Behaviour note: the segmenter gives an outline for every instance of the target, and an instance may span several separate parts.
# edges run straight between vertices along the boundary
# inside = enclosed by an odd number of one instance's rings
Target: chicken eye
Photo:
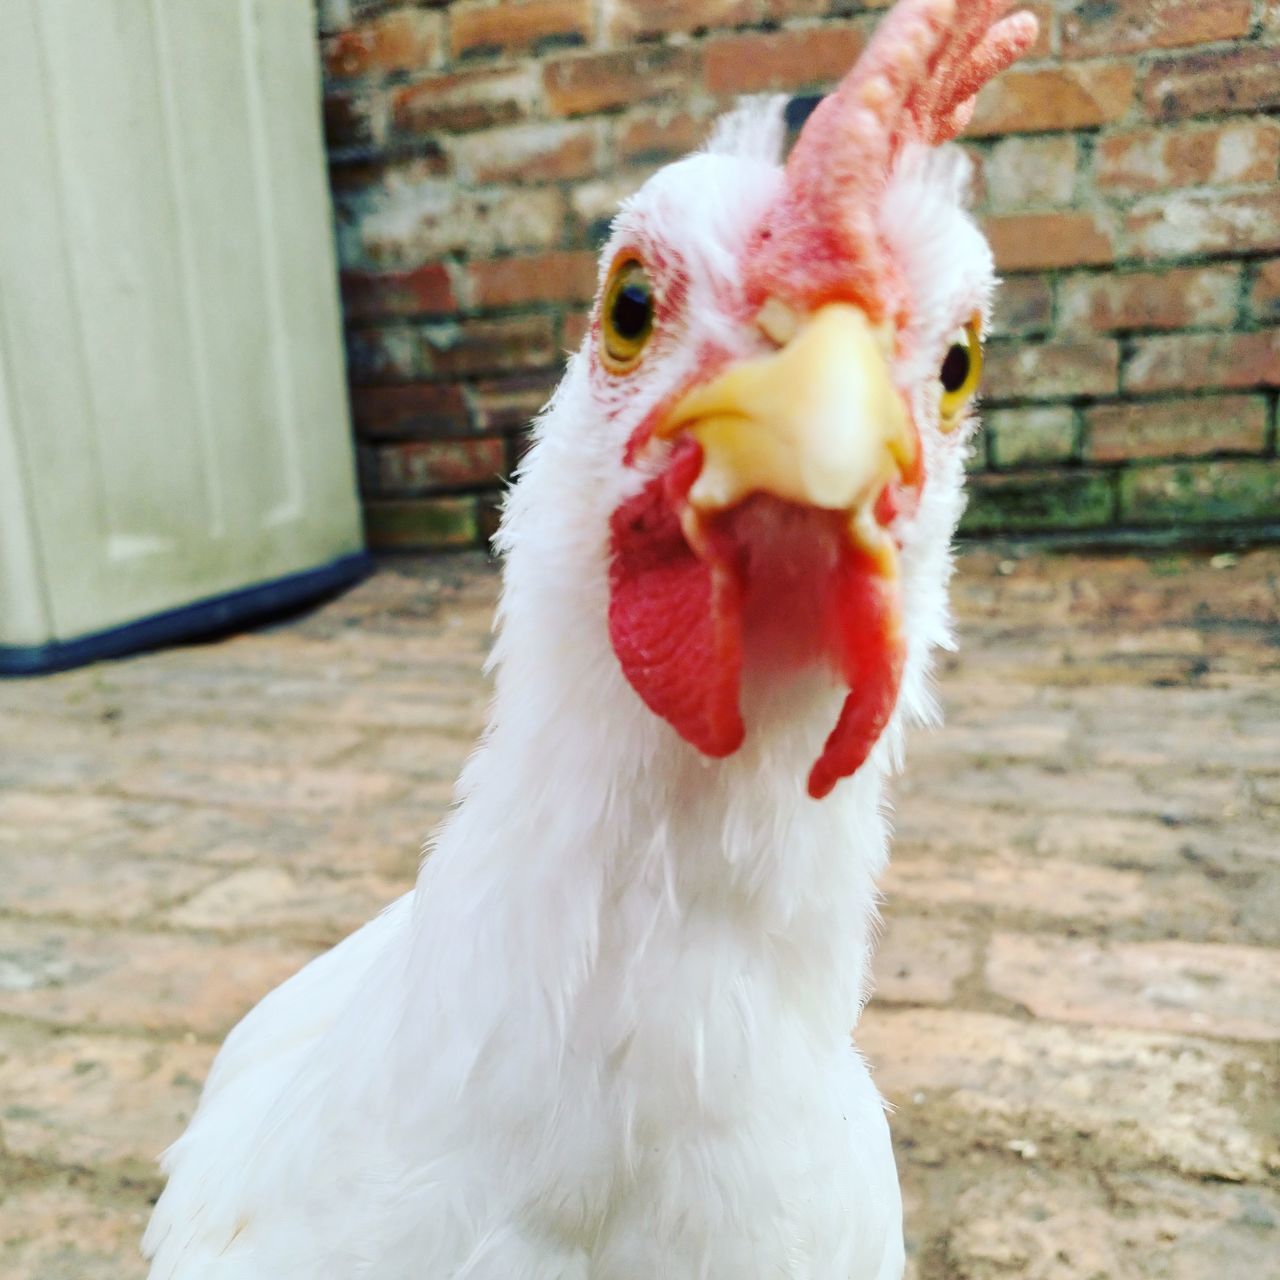
[[[616,373],[628,372],[636,366],[652,333],[654,322],[654,297],[648,274],[642,263],[632,257],[621,261],[614,266],[605,290],[601,319],[602,359],[607,368]]]
[[[976,392],[981,379],[983,360],[978,324],[975,319],[953,335],[940,370],[941,394],[941,426],[944,431],[953,431],[959,424],[964,410]]]

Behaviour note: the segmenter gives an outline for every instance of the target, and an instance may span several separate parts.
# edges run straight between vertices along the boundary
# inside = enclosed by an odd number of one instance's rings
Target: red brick
[[[478,487],[493,483],[504,473],[506,456],[503,440],[499,437],[403,442],[380,446],[375,450],[376,490],[379,496],[393,498],[415,496],[447,489]]]
[[[1164,336],[1136,340],[1124,370],[1123,385],[1126,394],[1215,388],[1243,389],[1280,386],[1280,329],[1269,329],[1254,333],[1228,333]]]
[[[1215,267],[1174,269],[1166,272],[1143,272],[1069,277],[1059,282],[1059,323],[1062,328],[1095,332],[1231,327],[1236,317],[1240,270],[1236,265]]]
[[[560,303],[589,302],[595,294],[597,271],[596,255],[588,251],[562,251],[531,256],[506,258],[474,262],[468,265],[471,304],[480,308],[516,307],[534,303]]]
[[[480,382],[470,390],[473,413],[478,427],[483,430],[507,432],[524,429],[549,400],[554,388],[554,378],[545,374],[526,374]]]
[[[1058,399],[1089,395],[1115,394],[1118,385],[1119,347],[1115,341],[1096,339],[1090,341],[1037,343],[1028,341],[1010,341],[990,344],[987,349],[984,382],[987,396],[994,402],[1011,399]]]
[[[961,527],[963,532],[974,534],[995,534],[1095,528],[1111,523],[1114,507],[1111,476],[1076,470],[1062,471],[1032,471],[973,475],[969,480],[970,501]]]
[[[344,311],[348,320],[365,320],[401,316],[452,313],[458,306],[449,272],[443,263],[431,263],[412,271],[400,273],[373,273],[357,271],[343,271],[340,278]]]
[[[447,140],[459,180],[466,183],[531,183],[580,179],[598,171],[599,131],[594,122],[539,122],[509,126],[463,135]]]
[[[420,351],[422,368],[430,377],[463,377],[475,374],[547,366],[556,360],[552,317],[542,314],[499,319],[472,320],[422,328],[420,332]]]
[[[1066,57],[1085,57],[1144,52],[1152,48],[1182,46],[1238,38],[1249,34],[1252,0],[1108,0],[1104,5],[1092,0],[1074,0],[1069,9],[1060,16],[1061,52]]]
[[[478,129],[522,119],[529,114],[536,92],[535,81],[526,68],[480,69],[430,77],[398,90],[392,100],[392,117],[395,129],[402,134],[430,134],[441,131]]]
[[[719,97],[756,92],[794,90],[806,87],[817,87],[840,80],[852,66],[867,43],[870,28],[862,23],[726,36],[709,41],[705,47],[706,87]]]
[[[1148,257],[1197,256],[1205,254],[1251,252],[1280,249],[1280,185],[1268,190],[1227,195],[1209,192],[1181,192],[1161,197],[1149,197],[1134,205],[1125,219],[1131,248],[1137,254]]]
[[[1152,63],[1143,80],[1141,96],[1148,113],[1155,118],[1168,120],[1187,116],[1242,113],[1280,108],[1280,76],[1276,75],[1277,53],[1274,48],[1246,45],[1230,49],[1200,52],[1178,57],[1159,58]]]
[[[461,386],[453,384],[425,383],[352,388],[352,411],[356,431],[362,437],[372,439],[466,433],[470,425],[467,406]]]
[[[1280,259],[1273,259],[1261,265],[1250,295],[1250,302],[1253,314],[1260,321],[1280,322]]]
[[[551,47],[590,43],[593,30],[593,6],[590,0],[502,0],[498,3],[464,3],[452,5],[450,9],[451,50],[454,57],[516,51],[541,52]]]
[[[1274,181],[1280,168],[1280,124],[1267,118],[1159,129],[1144,129],[1111,134],[1099,140],[1096,155],[1096,182],[1102,190],[1125,194],[1139,194],[1195,185],[1227,185]]]
[[[323,53],[326,74],[332,79],[340,80],[421,70],[435,65],[440,46],[440,15],[416,10],[397,10],[377,18],[370,22],[342,32],[324,42]]]
[[[589,311],[579,310],[567,314],[564,318],[561,343],[563,349],[569,352],[575,352],[579,349],[590,330],[591,324],[591,316]]]
[[[1006,271],[1018,271],[1082,265],[1110,264],[1115,255],[1110,231],[1098,215],[1080,212],[1047,212],[992,216],[982,220],[999,268]]]
[[[1093,127],[1122,119],[1132,105],[1135,71],[1129,63],[1082,63],[1007,72],[990,83],[980,94],[969,134],[1031,133]]]
[[[1226,452],[1262,452],[1267,428],[1267,402],[1261,397],[1227,396],[1099,406],[1086,410],[1086,455],[1095,461],[1110,462],[1129,460],[1202,456]]]
[[[323,124],[326,144],[329,150],[376,145],[384,140],[386,129],[386,99],[381,93],[337,93],[326,95],[323,102]]]
[[[1027,275],[1014,277],[1001,283],[996,296],[992,324],[992,334],[1003,336],[1049,332],[1053,324],[1053,289],[1049,280],[1042,276]]]
[[[692,49],[652,45],[626,51],[594,54],[548,61],[543,68],[543,81],[548,107],[553,115],[574,116],[620,109],[636,102],[671,96],[680,97],[688,93],[698,77],[699,57]]]
[[[649,164],[673,159],[687,154],[697,148],[709,132],[711,121],[690,111],[659,108],[639,111],[620,121],[615,146],[616,157],[623,164]]]
[[[609,24],[609,38],[612,44],[620,45],[643,39],[683,32],[697,32],[754,23],[760,20],[762,12],[761,0],[615,0]]]

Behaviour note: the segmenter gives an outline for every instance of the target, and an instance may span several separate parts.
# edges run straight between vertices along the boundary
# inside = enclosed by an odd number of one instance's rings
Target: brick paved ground
[[[917,1280],[1093,1277],[1280,1278],[1280,550],[1212,564],[1205,557],[1006,559],[980,552],[965,556],[958,591],[965,650],[945,671],[946,731],[919,737],[903,784],[877,995],[860,1037],[893,1101]],[[356,591],[309,616],[257,634],[0,689],[0,1275],[10,1280],[125,1280],[142,1275],[135,1244],[158,1184],[151,1161],[187,1118],[217,1041],[252,1001],[411,882],[419,839],[441,813],[486,701],[480,670],[495,582],[477,561],[392,564]]]

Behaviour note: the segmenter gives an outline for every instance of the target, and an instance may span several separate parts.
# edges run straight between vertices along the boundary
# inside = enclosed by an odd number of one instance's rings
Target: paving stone
[[[1201,1280],[1215,1276],[1276,1280],[1280,1275],[1280,1197],[1272,1190],[1184,1182],[1148,1175],[1089,1180],[1033,1169],[1005,1172],[966,1191],[955,1206],[956,1231],[945,1244],[946,1274],[958,1280],[993,1280],[1014,1275],[1030,1280],[1091,1280],[1095,1277],[1157,1277],[1161,1280]]]
[[[158,1042],[139,1037],[49,1034],[16,1024],[0,1025],[0,1136],[7,1153],[64,1166],[116,1165],[125,1162],[139,1162],[149,1170],[165,1147],[179,1136],[193,1112],[214,1051],[212,1045],[179,1041]]]
[[[189,1031],[208,1036],[222,1036],[255,1001],[311,959],[312,950],[270,939],[221,943],[201,937],[95,929],[84,926],[29,923],[0,920],[0,1012],[64,1027],[129,1027],[154,1031]]]
[[[1136,942],[1063,938],[1046,935],[998,934],[991,939],[986,976],[992,991],[1028,1008],[1038,1017],[1091,1024],[1153,1028],[1255,1041],[1280,1041],[1280,952],[1270,949],[1168,941]]]
[[[8,1189],[0,1196],[0,1276],[5,1280],[142,1280],[148,1273],[137,1246],[146,1222],[148,1207],[143,1197],[124,1207],[105,1202],[62,1180],[37,1186]]]
[[[883,934],[878,944],[873,964],[875,998],[883,1002],[928,1003],[946,1003],[953,995],[957,984],[974,966],[976,955],[974,938],[963,925],[907,916],[891,915],[885,920]]]
[[[884,1009],[871,1002],[854,1038],[872,1063],[877,1084],[894,1106],[897,1136],[962,1150],[975,1139],[988,1149],[1006,1150],[1009,1143],[1032,1143],[1042,1159],[1068,1167],[1100,1168],[1162,1166],[1193,1176],[1237,1180],[1263,1179],[1280,1151],[1280,1134],[1265,1123],[1278,1084],[1276,1064],[1249,1050],[1179,1036],[1092,1027],[1072,1027],[953,1009]]]

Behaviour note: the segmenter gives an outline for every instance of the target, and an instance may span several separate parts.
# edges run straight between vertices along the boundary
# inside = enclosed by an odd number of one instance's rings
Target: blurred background
[[[0,1276],[5,1280],[139,1280],[138,1238],[160,1184],[154,1157],[187,1123],[217,1044],[260,996],[413,884],[421,840],[443,814],[490,697],[483,669],[498,581],[484,548],[534,415],[583,335],[599,246],[616,201],[701,138],[739,93],[821,94],[849,67],[887,5],[815,0],[0,0],[0,674],[0,764]],[[889,1101],[907,1205],[910,1280],[1280,1279],[1280,455],[1280,0],[1037,0],[1039,48],[984,92],[965,147],[975,160],[977,209],[1004,274],[955,592],[962,649],[941,664],[945,729],[915,736],[894,795],[896,835],[872,1000],[857,1036]]]

